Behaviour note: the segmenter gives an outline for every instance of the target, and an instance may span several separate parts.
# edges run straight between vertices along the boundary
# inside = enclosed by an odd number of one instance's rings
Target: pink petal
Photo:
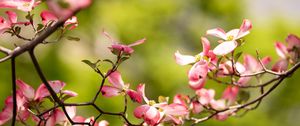
[[[11,24],[17,23],[17,14],[15,12],[11,11],[6,11],[6,13],[8,16],[9,20]]]
[[[261,68],[261,66],[257,60],[250,55],[245,55],[244,58],[244,65],[247,71],[252,72],[260,71],[262,69],[258,69],[260,66]]]
[[[190,101],[189,97],[186,95],[180,94],[176,94],[173,99],[173,103],[176,103],[181,104],[187,107],[187,103],[191,102]]]
[[[204,107],[197,101],[193,101],[191,105],[192,111],[194,114],[197,114],[203,111],[204,109]]]
[[[0,3],[0,8],[13,8],[18,9],[24,11],[31,11],[33,9],[35,1],[34,3],[34,0],[1,0]]]
[[[134,101],[140,103],[142,103],[143,98],[142,94],[136,91],[129,89],[131,90],[127,90],[127,93],[133,102]]]
[[[166,106],[161,109],[163,109],[165,114],[167,115],[178,116],[183,116],[187,114],[188,114],[188,110],[187,107],[181,104],[176,103],[172,103],[172,104]]]
[[[127,46],[131,47],[139,45],[144,43],[146,39],[144,38],[142,39],[137,41]]]
[[[56,16],[61,17],[65,17],[69,16],[75,11],[79,9],[85,8],[89,6],[91,4],[91,0],[65,0],[65,1],[69,6],[68,8],[64,8],[60,6],[59,2],[53,0],[49,0],[47,1],[46,1],[48,6],[51,11],[53,11]]]
[[[134,51],[132,48],[126,45],[118,44],[114,44],[110,47],[111,51],[112,52],[117,55],[122,51],[123,52],[128,55],[132,54]]]
[[[214,28],[216,29],[211,29],[206,31],[206,34],[209,35],[221,38],[222,39],[227,40],[227,38],[226,34],[224,30],[220,28]]]
[[[147,124],[152,125],[157,125],[159,123],[160,119],[160,112],[154,107],[150,106],[150,107],[146,112],[144,116],[144,119]]]
[[[66,110],[68,114],[70,117],[70,118],[74,118],[76,115],[76,106],[69,106],[65,108],[67,109]]]
[[[0,34],[1,34],[5,31],[11,27],[11,24],[4,19],[4,18],[0,16]]]
[[[239,30],[239,32],[237,37],[238,38],[236,39],[241,38],[250,33],[249,30],[253,29],[252,28],[252,24],[250,20],[246,19],[244,19],[242,24]]]
[[[265,57],[261,60],[261,61],[263,65],[266,65],[270,63],[271,61],[271,57],[267,56]]]
[[[234,41],[228,41],[220,43],[217,47],[215,47],[213,51],[215,53],[213,54],[220,55],[225,55],[231,52],[237,47],[237,43]]]
[[[148,105],[149,101],[145,94],[145,84],[139,84],[137,88],[137,93],[138,91],[141,95],[142,93],[142,96],[144,100]]]
[[[217,110],[221,110],[226,108],[225,101],[226,100],[221,99],[219,100],[212,100],[210,103],[210,104],[212,108]]]
[[[206,57],[208,55],[210,48],[210,43],[207,38],[203,37],[201,37],[201,40],[203,48],[203,53]]]
[[[272,71],[279,72],[283,72],[287,70],[288,66],[288,61],[286,59],[282,59],[278,61],[277,61],[273,67],[272,66]]]
[[[239,90],[240,89],[236,86],[228,86],[223,93],[223,94],[222,98],[226,100],[228,100],[229,104],[230,104],[234,103],[238,94]]]
[[[57,124],[61,123],[68,120],[67,119],[67,118],[63,111],[59,109],[55,109],[57,110],[54,110],[54,112],[52,116],[54,116],[55,120],[55,124]]]
[[[189,84],[191,88],[196,90],[202,88],[204,86],[206,78],[208,71],[208,66],[206,62],[204,61],[200,61],[196,63],[195,63],[191,69],[190,70],[188,74],[189,82]]]
[[[135,108],[134,112],[134,116],[137,118],[143,118],[145,114],[150,108],[150,106],[146,104],[147,105],[143,105],[136,107],[138,108]]]
[[[117,71],[115,71],[111,73],[110,74],[108,77],[108,81],[115,87],[121,89],[125,88],[123,87],[125,86],[120,73]]]
[[[73,119],[74,122],[85,122],[86,119],[84,117],[80,116],[75,116]]]
[[[193,56],[179,54],[181,53],[178,51],[175,53],[175,59],[177,64],[182,65],[186,65],[194,63],[196,60],[197,59]]]
[[[43,25],[47,25],[50,21],[57,21],[58,19],[52,12],[45,10],[41,12],[40,17],[41,15]]]
[[[282,59],[286,59],[288,55],[288,50],[286,46],[279,42],[276,42],[275,44],[275,48],[277,53]]]
[[[215,91],[212,89],[206,89],[202,88],[202,89],[196,91],[196,93],[199,97],[199,102],[203,105],[207,105],[213,100],[215,95]]]
[[[13,101],[12,96],[8,96],[10,97],[7,97],[5,101],[5,105],[1,112],[0,113],[0,125],[3,125],[4,124],[12,118],[13,105]]]
[[[38,88],[35,95],[35,100],[39,100],[45,97],[50,96],[50,94],[48,90],[44,84],[41,84]],[[50,81],[48,82],[52,88],[55,92],[55,93],[59,93],[65,85],[65,83],[61,81]]]
[[[234,29],[230,30],[230,31],[226,33],[227,39],[225,40],[229,41],[233,41],[238,39],[238,34],[240,30],[238,29]]]
[[[63,90],[62,93],[67,95],[71,97],[76,97],[78,94],[76,92],[68,90]]]
[[[239,84],[237,85],[244,86],[251,80],[251,77],[240,77],[237,83]]]
[[[286,37],[286,41],[288,44],[288,49],[290,49],[290,50],[294,48],[294,47],[299,48],[300,48],[300,38],[293,34],[289,34],[287,38]]]
[[[105,120],[101,120],[98,124],[98,126],[109,126],[109,122]]]
[[[78,26],[78,24],[77,17],[75,16],[73,16],[65,22],[64,27],[69,27],[68,30],[72,30]]]
[[[32,87],[21,80],[16,80],[16,83],[19,88],[19,89],[26,98],[30,100],[33,100],[35,96],[35,91]]]
[[[111,97],[121,95],[119,94],[123,91],[119,89],[111,86],[103,86],[101,92],[103,96],[107,97]]]

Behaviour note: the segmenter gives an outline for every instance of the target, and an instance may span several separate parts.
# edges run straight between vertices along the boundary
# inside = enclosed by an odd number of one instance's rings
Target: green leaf
[[[243,52],[241,52],[237,53],[234,57],[234,61],[237,62],[240,57],[241,56]]]
[[[83,60],[81,61],[88,65],[92,68],[94,69],[97,68],[97,63],[99,62],[93,63],[91,61],[87,60]]]
[[[67,39],[73,41],[80,41],[80,38],[77,37],[67,36]]]
[[[250,97],[250,93],[248,92],[249,91],[241,90],[238,95],[237,102],[241,104],[247,102],[248,101]]]
[[[21,31],[21,27],[17,26],[15,28],[15,34],[19,35]]]
[[[38,24],[37,31],[39,31],[44,28],[44,25],[42,24]]]

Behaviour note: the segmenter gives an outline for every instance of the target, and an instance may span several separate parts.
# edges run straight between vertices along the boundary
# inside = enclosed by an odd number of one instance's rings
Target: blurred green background
[[[92,61],[108,58],[114,59],[107,48],[112,43],[101,34],[102,29],[108,32],[115,38],[126,44],[130,43],[142,38],[147,38],[146,43],[135,47],[135,52],[130,59],[123,63],[120,68],[124,81],[130,83],[131,87],[135,89],[136,85],[140,83],[146,83],[146,94],[151,99],[156,99],[160,95],[173,97],[176,93],[193,94],[193,91],[188,87],[187,72],[189,66],[182,67],[176,64],[173,55],[176,50],[180,50],[183,54],[189,54],[194,55],[202,51],[202,46],[200,42],[200,37],[205,35],[206,30],[217,27],[222,27],[227,31],[234,28],[238,28],[244,18],[250,19],[253,24],[253,28],[250,33],[246,38],[246,43],[239,49],[246,53],[255,54],[255,50],[259,50],[261,56],[270,55],[273,59],[273,64],[278,57],[275,52],[274,45],[274,41],[283,41],[290,32],[300,36],[300,17],[298,13],[299,9],[300,1],[294,0],[125,0],[94,0],[94,4],[90,8],[83,11],[78,14],[79,26],[68,34],[82,38],[79,42],[73,42],[68,40],[64,40],[53,44],[41,45],[38,48],[36,53],[41,66],[46,76],[50,80],[61,80],[67,83],[66,89],[76,91],[80,95],[70,100],[72,102],[84,102],[90,100],[98,89],[101,81],[98,75],[80,60],[87,59]],[[228,120],[220,122],[213,119],[198,125],[205,126],[226,126],[230,125],[237,126],[284,126],[299,126],[300,114],[300,90],[299,92],[300,71],[298,70],[292,77],[284,81],[271,95],[266,98],[258,109],[251,112],[241,118],[229,118]],[[24,54],[17,58],[17,78],[21,79],[36,88],[41,82],[37,75],[29,58],[28,54]],[[0,99],[0,108],[3,108],[5,98],[11,94],[10,66],[9,62],[0,63],[0,90],[1,94]],[[96,103],[109,111],[116,112],[122,110],[123,102],[122,98],[118,97],[111,99],[100,97]],[[20,44],[23,42],[7,35],[1,35],[0,44],[12,47],[14,43]],[[87,117],[92,116],[97,116],[95,110],[87,107],[78,108],[77,114]],[[108,120],[112,126],[121,125],[121,119],[117,117],[107,116],[102,116],[102,119]],[[128,115],[133,122],[141,122],[132,116],[132,111],[137,104],[130,102]],[[221,91],[225,86],[215,84],[214,82],[208,81],[206,87],[214,87]],[[35,20],[40,22],[39,13],[45,5],[35,9]],[[31,32],[23,31],[22,34],[26,36],[31,36]],[[217,42],[210,38],[212,47],[216,46]],[[2,13],[7,9],[1,9],[1,15],[5,15]],[[22,12],[17,12],[21,15],[26,15]]]

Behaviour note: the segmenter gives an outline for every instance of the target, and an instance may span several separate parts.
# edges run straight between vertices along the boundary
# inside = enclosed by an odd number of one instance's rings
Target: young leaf
[[[234,57],[234,61],[237,62],[240,57],[241,56],[243,52],[241,52],[237,53]]]
[[[237,102],[241,104],[247,102],[248,101],[250,97],[250,93],[247,91],[241,90],[238,95]]]
[[[67,39],[73,41],[80,41],[80,38],[77,37],[67,36]]]
[[[94,69],[97,68],[97,63],[99,62],[93,63],[91,61],[87,60],[83,60],[81,61],[88,65],[92,68]]]

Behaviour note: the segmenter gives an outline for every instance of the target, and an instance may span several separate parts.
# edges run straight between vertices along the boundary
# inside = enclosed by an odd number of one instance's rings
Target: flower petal
[[[24,11],[31,11],[35,4],[33,3],[35,3],[34,0],[1,0],[0,3],[0,8],[13,8],[18,9]]]
[[[145,122],[150,125],[157,125],[159,123],[160,119],[160,112],[154,107],[150,106],[150,107],[146,112],[144,118]]]
[[[288,51],[287,47],[283,44],[279,42],[276,42],[275,44],[275,48],[277,53],[282,59],[286,59],[288,55]]]
[[[11,24],[17,23],[17,14],[15,12],[11,11],[6,11],[6,13],[8,16],[8,18]]]
[[[194,63],[196,60],[197,59],[193,56],[187,55],[183,55],[179,53],[181,52],[177,51],[175,54],[175,59],[177,64],[182,65],[186,65]]]
[[[145,113],[150,109],[150,106],[146,104],[147,105],[143,105],[136,107],[138,108],[135,108],[134,112],[134,116],[137,118],[143,118]]]
[[[216,29],[211,29],[206,31],[206,34],[209,35],[221,38],[222,39],[227,40],[227,38],[226,34],[224,30],[220,28],[214,28]]]
[[[121,95],[119,94],[123,91],[119,89],[111,86],[103,86],[101,92],[103,96],[107,97],[111,97]]]
[[[207,105],[213,100],[215,95],[215,91],[212,89],[206,89],[202,88],[202,89],[196,91],[196,93],[199,97],[199,102],[203,105]]]
[[[274,64],[276,65],[273,65],[272,70],[272,71],[279,72],[283,72],[287,70],[288,66],[288,61],[286,59],[282,59],[278,61]]]
[[[57,21],[58,19],[52,12],[45,10],[41,12],[40,16],[42,19],[42,21],[43,25],[47,25],[50,21]]]
[[[3,125],[4,124],[11,119],[13,115],[12,116],[13,106],[13,101],[12,96],[8,96],[10,97],[7,97],[5,101],[5,105],[3,109],[0,113],[0,125]]]
[[[196,90],[199,89],[203,87],[205,83],[207,74],[208,72],[208,66],[206,62],[204,61],[200,61],[196,63],[195,63],[191,69],[190,70],[188,74],[189,82],[189,86],[194,89]]]
[[[287,38],[286,37],[286,41],[288,44],[288,49],[290,49],[290,50],[294,48],[294,47],[299,48],[300,48],[300,38],[297,36],[293,34],[289,34]]]
[[[44,84],[41,84],[38,88],[35,95],[35,100],[39,99],[39,100],[45,97],[50,96],[50,94],[48,90]],[[50,81],[48,82],[54,91],[55,93],[59,93],[65,85],[65,83],[61,81]]]
[[[230,104],[234,103],[238,94],[239,90],[240,89],[236,86],[228,86],[223,93],[223,94],[222,98],[226,100],[228,100],[229,104]]]
[[[215,53],[213,54],[220,55],[225,55],[231,52],[237,47],[237,43],[234,41],[225,41],[227,42],[223,42],[219,44],[216,48],[214,48],[213,52]]]
[[[115,87],[121,89],[125,88],[123,87],[125,86],[120,73],[117,71],[115,71],[111,73],[110,74],[108,77],[108,81]]]
[[[207,38],[203,37],[201,37],[201,40],[203,48],[203,55],[207,56],[209,52],[210,48],[210,43]]]
[[[236,39],[237,39],[241,38],[250,33],[249,30],[253,29],[252,28],[252,24],[250,20],[246,19],[244,19],[242,24],[239,30],[239,32]]]
[[[30,100],[33,100],[35,96],[35,91],[32,87],[21,80],[16,80],[16,83],[19,88],[19,89],[26,98]]]
[[[136,46],[142,44],[146,41],[146,38],[144,38],[142,39],[137,41],[127,46],[131,47]]]

